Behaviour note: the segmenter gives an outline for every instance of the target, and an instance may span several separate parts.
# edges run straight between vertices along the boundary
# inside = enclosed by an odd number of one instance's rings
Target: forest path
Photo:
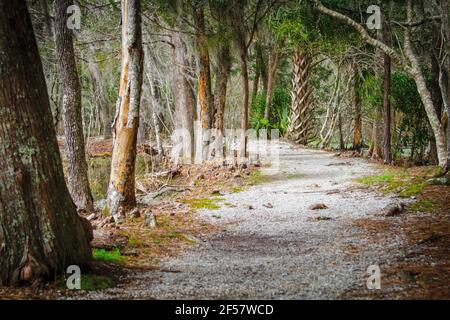
[[[242,192],[224,195],[226,205],[217,210],[200,210],[197,214],[202,218],[222,227],[222,231],[199,240],[197,244],[177,257],[162,262],[160,271],[135,272],[129,275],[119,287],[91,294],[93,298],[223,299],[334,299],[355,286],[361,288],[366,286],[368,265],[381,264],[399,254],[398,249],[403,240],[400,234],[382,243],[372,243],[368,240],[364,230],[353,223],[358,218],[385,219],[376,215],[387,206],[398,201],[395,197],[383,196],[354,186],[354,178],[376,173],[377,169],[361,159],[336,157],[324,151],[295,148],[286,143],[280,143],[280,173],[268,178],[268,182],[254,186]],[[329,208],[321,210],[310,210],[311,205],[324,203]]]

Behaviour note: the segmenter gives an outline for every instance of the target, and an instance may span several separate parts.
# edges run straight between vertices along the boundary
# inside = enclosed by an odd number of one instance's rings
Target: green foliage
[[[265,94],[259,93],[251,108],[250,115],[250,126],[257,131],[258,134],[261,129],[278,129],[280,132],[280,136],[285,134],[289,122],[291,98],[289,89],[284,86],[279,85],[274,88],[271,104],[269,110],[269,119],[264,118],[265,100]]]
[[[405,72],[395,72],[392,74],[391,85],[391,89],[392,103],[395,109],[403,114],[403,117],[399,128],[402,133],[401,141],[401,145],[405,146],[409,145],[413,146],[416,150],[420,150],[424,151],[431,137],[427,125],[427,116],[420,97],[417,91],[415,82]],[[418,157],[422,157],[420,153]],[[414,153],[410,156],[413,157]]]

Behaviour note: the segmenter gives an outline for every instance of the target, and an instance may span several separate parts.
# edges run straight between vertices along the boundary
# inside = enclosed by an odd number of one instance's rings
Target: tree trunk
[[[176,32],[173,39],[174,45],[174,69],[175,97],[175,127],[176,131],[182,131],[181,134],[174,138],[178,139],[182,139],[182,147],[181,154],[172,156],[174,162],[179,160],[173,158],[181,156],[182,162],[191,163],[194,155],[194,148],[193,144],[194,140],[194,123],[195,117],[194,106],[191,102],[191,98],[190,85],[187,76],[187,68],[189,64],[187,58],[187,49],[182,37],[182,32]],[[178,22],[177,21],[179,30],[183,30],[183,23],[181,15],[179,11]],[[180,2],[178,6],[182,6]]]
[[[389,164],[392,162],[391,141],[391,113],[390,94],[391,72],[391,60],[389,56],[385,54],[384,57],[384,85],[383,106],[384,128],[384,140],[383,149],[384,163]]]
[[[345,144],[343,134],[343,130],[342,117],[341,113],[339,113],[338,117],[338,121],[339,139],[339,146],[340,150],[344,150],[345,148]]]
[[[379,107],[376,107],[373,121],[372,132],[372,142],[369,150],[369,154],[373,160],[381,159],[382,158],[381,137],[381,123],[382,113]]]
[[[243,91],[241,115],[241,138],[239,155],[242,162],[246,158],[247,152],[247,141],[248,119],[249,95],[249,81],[248,77],[247,56],[247,49],[241,48],[240,53],[241,75],[243,84],[242,89]]]
[[[101,122],[101,134],[105,140],[111,138],[112,134],[111,127],[111,122],[108,102],[104,91],[102,74],[98,65],[95,61],[95,57],[93,55],[93,50],[91,53],[92,55],[88,64],[88,68],[93,82],[94,92],[98,102],[98,109],[100,110]]]
[[[281,54],[277,48],[274,49],[269,52],[268,71],[268,75],[267,88],[265,104],[264,115],[264,119],[269,119],[270,114],[270,107],[272,100],[273,91],[276,83],[277,73],[279,65],[280,59]]]
[[[361,82],[359,74],[356,70],[355,72],[353,81],[352,94],[351,102],[352,104],[352,108],[354,112],[353,142],[352,148],[358,152],[361,150],[363,142],[362,135],[362,119],[361,108],[360,87]]]
[[[121,72],[119,91],[119,96],[116,108],[116,113],[113,124],[113,148],[111,168],[111,174],[107,198],[107,205],[110,213],[115,218],[116,222],[120,222],[125,210],[135,206],[136,202],[135,197],[135,166],[137,137],[139,122],[139,116],[143,68],[142,32],[141,27],[141,9],[140,0],[122,0],[121,4],[122,18],[122,49]]]
[[[242,96],[241,119],[241,133],[239,153],[240,161],[245,161],[247,153],[247,140],[248,118],[249,95],[248,61],[247,63],[248,53],[248,47],[246,37],[246,30],[242,23],[245,19],[244,8],[238,4],[239,1],[234,1],[231,5],[231,24],[234,30],[236,47],[239,54],[242,86]]]
[[[214,96],[215,111],[214,128],[217,129],[223,136],[224,128],[224,117],[226,101],[227,88],[228,80],[231,69],[231,62],[230,49],[228,45],[221,45],[218,49],[217,58],[218,64],[218,68],[215,85]]]
[[[2,167],[0,177],[0,286],[31,282],[37,279],[50,278],[57,272],[64,272],[68,265],[88,266],[91,259],[90,241],[92,237],[92,230],[88,222],[77,215],[76,209],[65,184],[60,154],[58,148],[44,75],[29,15],[24,0],[16,1],[0,1],[0,160]]]
[[[198,79],[197,106],[197,116],[199,121],[197,126],[199,143],[197,153],[197,160],[200,162],[207,160],[209,140],[210,140],[209,133],[212,123],[212,115],[213,105],[211,83],[210,62],[209,51],[207,45],[207,41],[205,33],[205,22],[204,11],[202,5],[199,5],[194,8],[194,21],[196,28],[196,43],[198,54],[198,64],[199,68]]]
[[[65,136],[66,141],[65,146],[67,158],[67,173],[68,187],[73,200],[79,210],[93,211],[93,200],[89,184],[88,175],[88,168],[86,160],[82,119],[81,90],[78,77],[72,38],[72,31],[67,28],[67,7],[74,4],[72,0],[56,0],[54,4],[55,28],[55,38],[56,52],[58,64],[58,74],[62,85],[63,101],[63,116]]]
[[[293,63],[293,81],[292,79],[293,86],[291,94],[292,96],[290,123],[288,129],[288,137],[293,141],[300,144],[306,145],[308,141],[311,115],[311,106],[310,97],[312,90],[308,82],[309,74],[309,70],[311,63],[311,57],[300,48],[299,48],[294,52]]]

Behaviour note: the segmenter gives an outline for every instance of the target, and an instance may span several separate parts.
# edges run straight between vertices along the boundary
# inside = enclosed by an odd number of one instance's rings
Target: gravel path
[[[388,205],[397,202],[396,198],[383,196],[364,190],[352,187],[355,178],[376,172],[375,168],[363,160],[338,158],[329,153],[317,150],[295,149],[288,144],[282,142],[279,147],[281,160],[280,172],[270,182],[252,187],[243,192],[225,195],[227,205],[218,210],[202,210],[198,212],[201,217],[216,224],[223,224],[223,231],[199,240],[198,244],[175,259],[162,262],[161,271],[138,272],[130,275],[125,288],[120,287],[97,293],[90,293],[91,298],[226,299],[336,299],[346,290],[355,286],[365,286],[368,266],[392,259],[399,254],[397,249],[403,241],[400,235],[383,243],[369,243],[364,235],[364,230],[350,223],[355,219],[367,217],[377,219],[376,214]],[[322,210],[310,210],[310,205],[324,203],[329,208]]]

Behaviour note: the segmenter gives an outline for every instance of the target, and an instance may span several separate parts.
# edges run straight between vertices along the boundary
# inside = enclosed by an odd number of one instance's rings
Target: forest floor
[[[127,245],[119,251],[117,259],[109,252],[97,252],[97,273],[114,279],[114,283],[110,288],[87,291],[68,291],[51,285],[24,295],[0,291],[0,297],[83,299],[371,299],[450,299],[450,187],[428,185],[424,182],[436,172],[434,167],[425,167],[409,169],[377,165],[345,153],[339,154],[303,148],[283,142],[279,144],[280,167],[246,168],[225,170],[211,167],[181,169],[181,178],[171,183],[190,185],[191,189],[159,200],[152,205],[141,207],[143,213],[148,206],[155,213],[158,227],[150,231],[143,225],[142,218],[130,221],[117,228],[110,226],[105,229],[127,237]],[[371,265],[379,266],[381,273],[381,289],[367,289],[368,269]],[[400,204],[405,205],[405,209],[391,210]],[[147,189],[143,180],[140,187]]]

